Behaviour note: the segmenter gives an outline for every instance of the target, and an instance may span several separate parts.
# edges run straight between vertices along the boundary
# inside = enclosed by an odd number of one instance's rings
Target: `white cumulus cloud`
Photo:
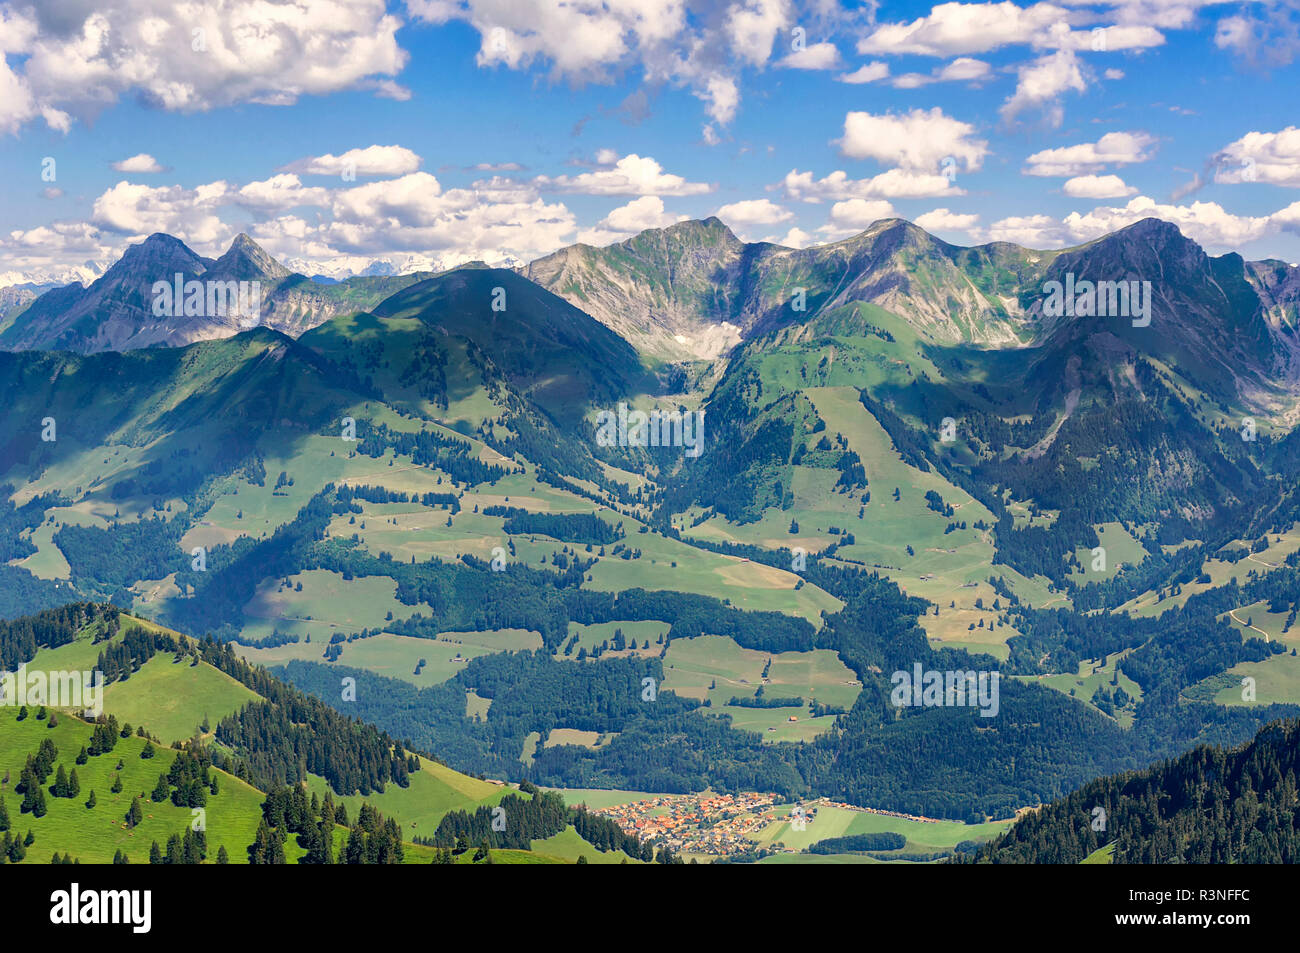
[[[148,174],[162,173],[167,171],[153,156],[146,153],[140,153],[134,156],[112,163],[111,167],[116,171],[125,173]]]
[[[1290,187],[1300,187],[1300,128],[1289,126],[1278,132],[1250,132],[1222,149],[1214,158],[1215,182],[1233,184],[1248,182],[1258,182]]]
[[[596,195],[639,195],[684,196],[704,194],[713,190],[710,184],[690,182],[680,175],[666,173],[656,159],[629,154],[599,169],[573,176],[563,175],[557,177],[539,176],[534,181],[537,187],[545,190]]]
[[[918,216],[913,223],[926,230],[932,232],[944,232],[967,231],[976,225],[979,219],[978,214],[969,214],[955,213],[946,208],[937,208],[931,211]]]
[[[605,245],[625,239],[647,229],[664,228],[677,222],[686,220],[687,216],[668,213],[661,198],[654,196],[643,196],[613,210],[593,227],[579,232],[577,241],[592,245]]]
[[[1095,142],[1044,150],[1031,154],[1026,160],[1025,174],[1036,176],[1075,176],[1099,171],[1108,166],[1127,165],[1146,161],[1152,157],[1157,141],[1155,136],[1139,131],[1107,133]]]
[[[279,167],[278,172],[321,175],[380,175],[393,176],[409,174],[418,170],[422,163],[421,157],[411,150],[397,145],[372,145],[365,148],[355,148],[336,156],[328,153],[320,156],[303,158]]]
[[[768,225],[777,224],[791,220],[794,216],[791,212],[767,199],[745,200],[724,205],[717,211],[716,215],[730,225],[741,227],[757,225]]]
[[[950,157],[970,171],[979,169],[989,150],[987,141],[975,138],[975,127],[970,124],[945,115],[938,106],[929,110],[915,109],[903,114],[873,114],[865,112],[851,112],[846,115],[843,136],[839,143],[842,153],[850,158],[871,158],[885,164],[913,171],[937,171],[943,159]]]
[[[1117,175],[1109,174],[1107,175],[1087,175],[1070,178],[1063,184],[1062,189],[1065,194],[1072,197],[1095,199],[1122,198],[1137,194],[1137,189],[1128,185]]]

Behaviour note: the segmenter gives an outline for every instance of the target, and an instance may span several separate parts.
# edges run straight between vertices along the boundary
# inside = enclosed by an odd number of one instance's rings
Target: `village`
[[[662,795],[595,810],[591,813],[614,820],[626,833],[635,834],[640,842],[653,841],[665,844],[675,852],[723,857],[754,851],[762,831],[774,822],[789,821],[801,828],[816,821],[820,807],[880,815],[921,823],[939,823],[935,819],[886,810],[861,807],[823,797],[803,802],[792,807],[776,794],[747,792],[734,795],[705,792],[700,794]],[[776,846],[777,851],[798,852],[798,848]]]
[[[640,841],[654,840],[667,844],[675,853],[691,853],[725,856],[752,851],[755,845],[752,838],[777,818],[778,795],[746,792],[734,795],[707,793],[698,794],[664,795],[596,810],[595,814],[612,819],[626,832],[637,836]]]

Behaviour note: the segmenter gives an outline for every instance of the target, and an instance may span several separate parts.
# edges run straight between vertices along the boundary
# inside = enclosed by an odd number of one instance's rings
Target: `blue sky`
[[[1300,260],[1299,11],[1295,4],[1151,0],[1113,2],[836,4],[831,0],[604,0],[407,0],[194,3],[182,22],[166,0],[0,2],[0,166],[5,190],[0,231],[0,283],[87,277],[152,231],[170,231],[204,254],[217,255],[243,230],[295,268],[341,275],[374,266],[401,269],[532,258],[578,240],[602,244],[685,218],[718,214],[742,237],[798,245],[842,239],[882,217],[905,217],[960,245],[1003,239],[1041,248],[1078,244],[1151,214],[1169,219],[1212,252]]]

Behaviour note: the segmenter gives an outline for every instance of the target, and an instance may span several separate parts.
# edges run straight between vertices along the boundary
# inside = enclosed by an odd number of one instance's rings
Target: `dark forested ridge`
[[[1103,847],[1112,846],[1112,863],[1158,864],[1181,863],[1300,863],[1300,721],[1282,721],[1265,726],[1251,742],[1233,749],[1204,746],[1147,770],[1099,778],[1066,797],[1029,812],[1005,834],[977,851],[970,860],[979,863],[1078,863]]]

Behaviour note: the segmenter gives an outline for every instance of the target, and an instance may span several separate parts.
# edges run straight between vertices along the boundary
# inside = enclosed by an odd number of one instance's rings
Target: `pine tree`
[[[220,865],[227,865],[229,861],[228,853],[224,845],[220,846],[217,854],[216,863]]]
[[[90,792],[85,806],[89,809],[93,809],[96,805],[97,802],[96,795],[93,789]]]
[[[7,831],[10,829],[10,820],[6,805],[3,796],[0,796],[0,832]]]
[[[47,813],[47,809],[43,790],[38,784],[32,783],[26,790],[21,811],[23,813],[30,813],[37,818],[42,817]]]

